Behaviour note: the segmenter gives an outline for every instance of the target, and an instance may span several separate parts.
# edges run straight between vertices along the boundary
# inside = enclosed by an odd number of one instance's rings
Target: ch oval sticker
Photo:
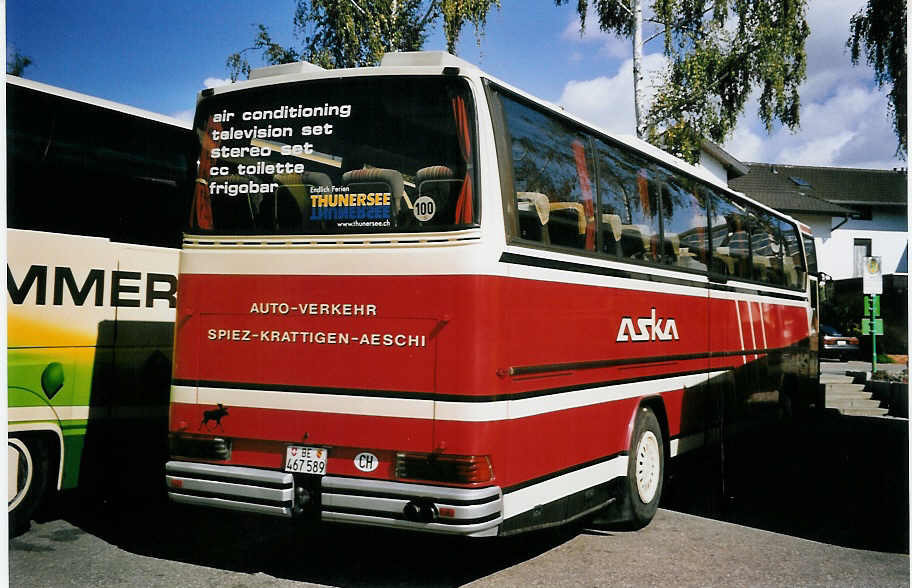
[[[377,469],[379,465],[379,458],[374,454],[366,452],[363,452],[356,455],[354,459],[354,465],[359,471],[366,472],[371,472]]]

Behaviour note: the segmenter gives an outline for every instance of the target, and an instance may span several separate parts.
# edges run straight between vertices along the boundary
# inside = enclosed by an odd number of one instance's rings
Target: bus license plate
[[[286,453],[284,470],[290,472],[309,474],[322,475],[326,473],[328,450],[320,447],[298,446],[287,446]]]

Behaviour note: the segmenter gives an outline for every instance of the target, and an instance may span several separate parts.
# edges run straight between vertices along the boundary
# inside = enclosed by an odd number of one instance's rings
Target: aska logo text
[[[635,325],[633,317],[622,317],[616,341],[620,342],[635,341],[662,341],[679,340],[675,319],[666,317],[656,318],[656,307],[652,307],[650,317],[638,317]]]

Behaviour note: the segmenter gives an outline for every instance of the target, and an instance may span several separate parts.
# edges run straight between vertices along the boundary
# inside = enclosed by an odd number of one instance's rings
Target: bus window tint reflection
[[[555,246],[594,251],[596,247],[593,167],[588,138],[562,122],[513,100],[503,97],[503,104],[510,135],[514,166],[513,171],[521,239]]]
[[[659,238],[659,218],[658,214],[659,188],[648,160],[628,151],[624,151],[597,140],[598,159],[599,201],[602,226],[602,250],[607,253],[625,258],[644,261],[657,261],[660,255]]]
[[[667,264],[683,268],[706,271],[708,262],[708,243],[706,207],[707,203],[707,194],[703,189],[698,189],[695,181],[685,176],[678,176],[663,168],[658,168],[658,174],[662,181],[662,212],[663,234],[662,261]]]

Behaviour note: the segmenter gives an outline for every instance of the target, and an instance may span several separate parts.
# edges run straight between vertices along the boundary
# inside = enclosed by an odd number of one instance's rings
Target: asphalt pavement
[[[34,524],[32,530],[10,542],[10,585],[28,587],[126,587],[130,588],[312,586],[374,587],[379,586],[487,587],[544,586],[909,586],[909,559],[908,555],[847,548],[662,509],[651,524],[638,532],[624,532],[596,526],[573,526],[506,539],[472,540],[402,534],[378,529],[338,527],[296,528],[277,520],[254,517],[217,517],[211,513],[103,508],[82,513],[90,525],[79,524],[80,515]]]

